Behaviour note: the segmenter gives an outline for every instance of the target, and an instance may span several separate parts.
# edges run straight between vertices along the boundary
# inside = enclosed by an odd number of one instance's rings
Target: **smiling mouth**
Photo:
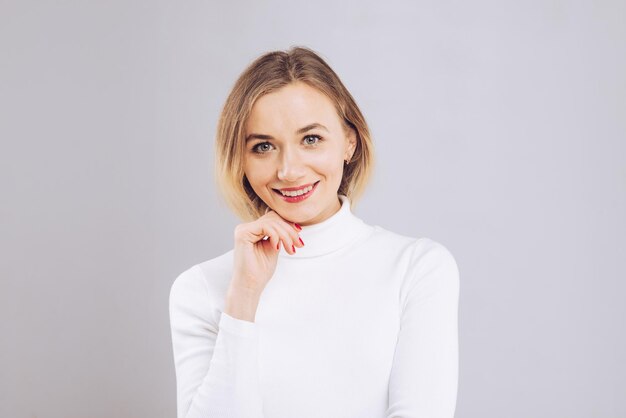
[[[282,197],[289,198],[295,198],[301,196],[308,195],[316,186],[319,182],[319,179],[318,181],[310,185],[311,186],[304,187],[298,190],[281,191],[280,189],[272,189],[275,193]]]

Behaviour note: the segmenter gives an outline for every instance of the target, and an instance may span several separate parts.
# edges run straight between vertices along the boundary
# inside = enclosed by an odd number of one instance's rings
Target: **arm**
[[[199,267],[195,266],[179,275],[170,289],[169,306],[170,320],[177,388],[177,418],[221,417],[236,418],[263,418],[258,371],[258,355],[259,333],[256,323],[235,318],[225,313],[215,317],[217,310],[211,308],[205,280]]]
[[[455,414],[458,380],[458,323],[459,271],[454,258],[444,246],[432,240],[425,240],[425,244],[417,243],[402,291],[402,308],[400,329],[389,384],[389,406],[387,412],[387,418],[452,418]]]

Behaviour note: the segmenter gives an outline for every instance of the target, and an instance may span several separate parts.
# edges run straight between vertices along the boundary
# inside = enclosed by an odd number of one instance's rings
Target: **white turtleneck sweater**
[[[454,417],[458,380],[458,322],[459,272],[454,258],[442,244],[428,238],[409,238],[365,223],[351,212],[349,198],[339,194],[342,205],[339,211],[321,223],[302,227],[300,234],[305,244],[294,256],[281,249],[275,272],[262,293],[254,322],[234,318],[223,312],[233,267],[233,250],[189,268],[177,277],[171,288],[169,306],[177,389],[177,417],[182,418],[434,418]]]

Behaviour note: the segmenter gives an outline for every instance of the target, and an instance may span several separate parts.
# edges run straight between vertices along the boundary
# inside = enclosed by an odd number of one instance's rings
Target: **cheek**
[[[331,153],[331,151],[315,153],[307,156],[306,161],[310,166],[315,167],[321,170],[328,171],[334,171],[338,168],[342,168],[341,163],[343,158],[338,153],[333,150]]]
[[[248,180],[253,188],[261,188],[274,179],[275,170],[272,165],[266,162],[260,161],[247,161],[244,166],[244,171]]]
[[[331,161],[327,160],[321,161],[314,166],[314,170],[329,181],[333,182],[339,182],[343,174],[343,166],[335,161]]]

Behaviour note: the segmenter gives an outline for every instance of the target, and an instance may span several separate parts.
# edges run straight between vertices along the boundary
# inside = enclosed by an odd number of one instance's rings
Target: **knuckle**
[[[247,228],[245,224],[239,224],[235,226],[234,232],[235,236],[238,236],[242,234],[246,231]]]

